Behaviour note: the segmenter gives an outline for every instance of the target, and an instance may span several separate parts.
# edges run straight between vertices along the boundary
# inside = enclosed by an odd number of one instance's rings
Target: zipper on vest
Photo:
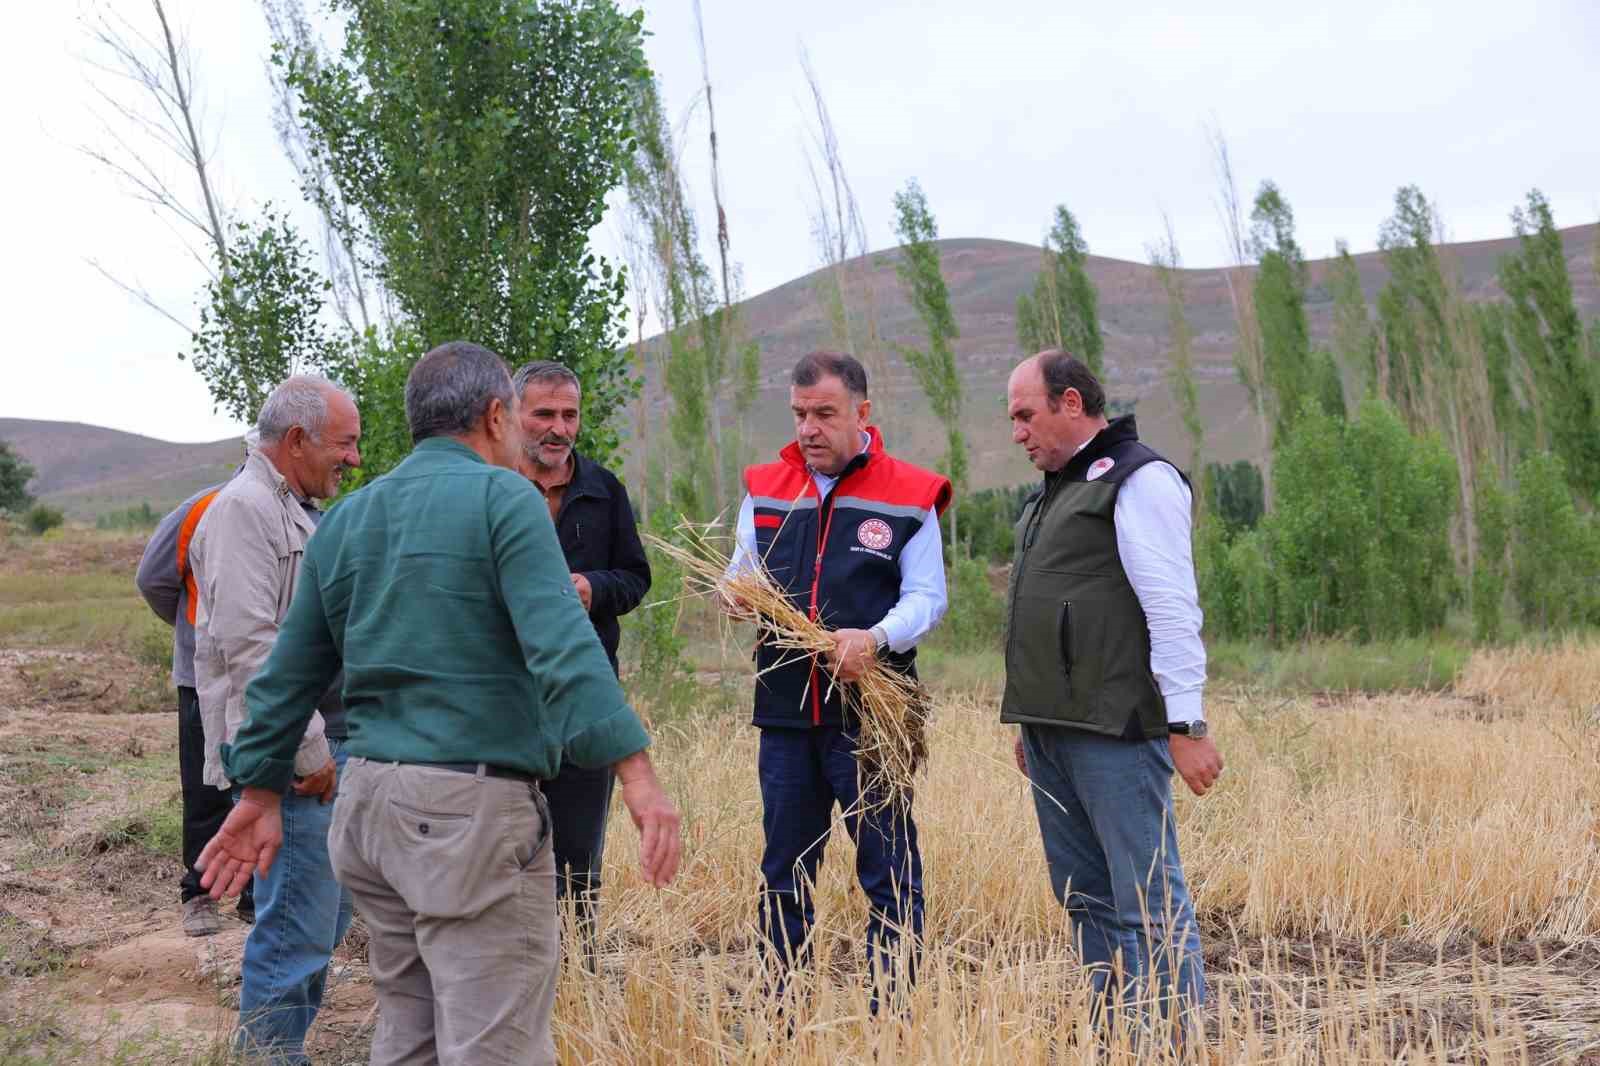
[[[1071,601],[1063,601],[1060,608],[1058,626],[1059,651],[1070,692],[1073,671]]]
[[[833,513],[832,501],[844,477],[841,477],[820,504],[826,515],[819,515],[819,530],[814,564],[813,581],[810,591],[808,617],[813,622],[817,621],[819,609],[819,591],[825,544],[830,530]],[[809,684],[813,714],[813,726],[821,726],[821,702],[818,679],[817,660],[813,655],[811,662]]]

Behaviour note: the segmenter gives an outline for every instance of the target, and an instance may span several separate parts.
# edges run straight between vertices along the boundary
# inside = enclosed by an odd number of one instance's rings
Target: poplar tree
[[[1085,269],[1089,249],[1075,218],[1065,205],[1056,205],[1053,225],[1041,249],[1041,268],[1031,293],[1019,295],[1016,313],[1019,343],[1024,352],[1031,353],[1048,348],[1060,348],[1081,359],[1097,377],[1103,376],[1104,341],[1099,323],[1097,291]]]
[[[646,74],[641,13],[625,13],[611,0],[334,0],[330,7],[343,18],[343,45],[336,54],[288,42],[278,53],[304,125],[311,165],[325,172],[348,214],[349,236],[394,304],[399,323],[430,343],[461,336],[486,344],[513,361],[552,358],[572,367],[583,383],[583,448],[606,457],[618,443],[611,417],[623,409],[633,387],[625,344],[625,273],[590,249],[588,236],[601,220],[607,194],[621,184],[631,140],[631,88]],[[374,408],[363,398],[363,422],[397,418],[392,395]]]
[[[1274,447],[1281,446],[1303,409],[1304,402],[1315,394],[1308,321],[1305,310],[1306,267],[1303,253],[1295,238],[1293,210],[1274,183],[1267,181],[1262,184],[1253,204],[1250,246],[1259,263],[1252,289],[1263,354],[1263,387],[1267,409],[1272,414]]]
[[[1163,242],[1151,249],[1150,258],[1165,297],[1170,356],[1168,379],[1174,401],[1190,443],[1189,469],[1193,477],[1201,477],[1204,427],[1199,411],[1198,396],[1193,371],[1193,331],[1185,314],[1185,294],[1180,255],[1169,218]]]
[[[963,388],[951,342],[959,335],[940,261],[937,225],[924,193],[914,178],[893,198],[896,215],[895,230],[902,244],[896,272],[927,333],[927,347],[895,346],[915,374],[946,432],[946,452],[940,465],[957,491],[949,509],[952,546],[958,543],[957,509],[967,481],[967,457],[964,436],[960,428]]]
[[[1542,441],[1562,459],[1568,482],[1574,490],[1591,499],[1600,493],[1600,366],[1588,351],[1583,325],[1576,305],[1562,240],[1545,197],[1535,188],[1511,215],[1519,241],[1519,252],[1501,261],[1500,281],[1511,302],[1507,316],[1511,341],[1527,368],[1537,393],[1536,413]]]

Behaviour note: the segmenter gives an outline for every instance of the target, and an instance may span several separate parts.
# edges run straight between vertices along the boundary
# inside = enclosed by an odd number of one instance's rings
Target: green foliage
[[[689,673],[690,669],[684,657],[686,642],[678,630],[684,574],[682,567],[668,556],[651,547],[646,547],[652,575],[651,590],[639,608],[626,617],[638,655],[638,669],[641,682],[652,690],[666,691]],[[648,530],[661,538],[676,537],[680,516],[658,507],[651,515]]]
[[[1274,472],[1277,506],[1253,531],[1238,534],[1227,520],[1203,524],[1195,549],[1203,605],[1213,634],[1226,637],[1270,637],[1279,641],[1348,633],[1367,640],[1425,633],[1443,624],[1456,584],[1449,528],[1458,504],[1455,460],[1435,436],[1413,437],[1390,407],[1370,399],[1348,424],[1308,405],[1288,442],[1277,451]]]
[[[1260,262],[1254,280],[1254,304],[1263,352],[1264,386],[1274,421],[1274,442],[1281,445],[1295,422],[1307,408],[1306,399],[1321,397],[1310,346],[1309,327],[1305,309],[1306,269],[1303,254],[1295,239],[1293,211],[1273,182],[1263,182],[1252,211],[1251,245]]]
[[[24,513],[22,521],[26,529],[34,535],[42,535],[53,529],[60,527],[64,524],[65,518],[63,511],[43,503],[37,503]]]
[[[1432,207],[1417,186],[1406,186],[1397,191],[1394,214],[1381,226],[1380,243],[1391,276],[1379,296],[1378,308],[1387,362],[1378,384],[1381,392],[1413,426],[1428,424],[1431,415],[1424,383],[1425,372],[1451,372],[1456,364],[1455,348],[1447,320],[1448,293],[1445,278],[1433,240],[1439,225]]]
[[[1600,525],[1592,515],[1579,515],[1567,482],[1565,465],[1560,457],[1548,452],[1529,455],[1517,466],[1513,525],[1516,536],[1513,552],[1512,589],[1524,622],[1540,627],[1562,629],[1600,620]]]
[[[299,372],[317,372],[341,381],[350,379],[349,342],[332,334],[320,314],[330,286],[313,265],[313,251],[282,213],[267,205],[260,220],[234,220],[226,265],[219,261],[217,277],[206,285],[199,330],[194,334],[191,361],[204,380],[216,406],[238,421],[253,423],[268,394],[282,379]]]
[[[1477,556],[1472,577],[1471,601],[1475,639],[1485,642],[1497,641],[1502,633],[1504,603],[1507,581],[1507,550],[1511,532],[1512,500],[1500,483],[1492,468],[1480,467],[1474,490],[1474,517],[1477,539]]]
[[[406,325],[429,344],[458,337],[486,344],[511,360],[558,359],[576,372],[584,385],[584,449],[604,461],[617,445],[612,418],[633,392],[623,345],[624,274],[588,249],[588,234],[601,220],[606,195],[620,183],[629,150],[632,88],[645,74],[641,13],[624,14],[610,0],[334,0],[333,8],[345,15],[343,51],[329,61],[310,48],[282,47],[275,56],[297,94],[314,164],[325,167],[349,215],[346,236],[364,251]],[[409,346],[382,347],[389,357],[405,353]]]
[[[159,522],[162,516],[158,513],[146,501],[136,506],[131,506],[122,510],[100,515],[96,518],[96,529],[103,530],[139,531],[153,529]]]
[[[1013,559],[1015,527],[1027,499],[1038,488],[1035,483],[1009,488],[984,489],[969,494],[962,510],[963,519],[962,532],[967,554],[977,559],[985,559],[996,565],[1005,565]]]
[[[937,226],[920,185],[912,178],[904,190],[895,194],[896,232],[901,242],[901,255],[895,269],[928,335],[925,349],[896,344],[896,348],[915,373],[935,413],[946,429],[946,450],[940,465],[955,487],[957,502],[964,494],[967,475],[967,451],[960,425],[963,394],[962,382],[951,342],[959,335],[940,263]],[[949,508],[952,538],[958,535],[956,503]]]
[[[1203,488],[1207,513],[1220,519],[1229,531],[1254,529],[1264,513],[1265,487],[1260,469],[1250,461],[1241,459],[1227,465],[1212,463],[1206,467]]]
[[[396,466],[410,452],[412,444],[404,403],[404,387],[410,369],[426,350],[421,337],[408,326],[398,325],[385,338],[374,329],[367,330],[356,343],[356,353],[346,382],[357,396],[362,426],[361,452],[362,468],[348,472],[342,489],[346,495]]]
[[[1019,345],[1029,354],[1048,348],[1060,348],[1081,359],[1097,377],[1103,376],[1104,339],[1099,325],[1097,292],[1085,269],[1088,248],[1074,215],[1063,205],[1056,206],[1053,224],[1042,249],[1043,261],[1031,295],[1019,295],[1016,315]]]
[[[1512,215],[1520,246],[1519,253],[1501,261],[1500,282],[1511,302],[1506,315],[1511,342],[1529,371],[1538,395],[1537,407],[1545,441],[1561,459],[1571,488],[1589,498],[1600,492],[1600,365],[1589,351],[1567,267],[1565,251],[1546,198],[1536,189]]]
[[[28,482],[35,476],[35,470],[14,449],[9,442],[0,439],[0,513],[18,513],[28,508],[32,503],[32,498],[26,491]]]
[[[1337,243],[1337,256],[1330,269],[1329,284],[1334,300],[1333,354],[1336,364],[1357,384],[1357,394],[1365,394],[1375,387],[1377,379],[1378,338],[1362,288],[1358,269],[1346,243],[1342,240]]]
[[[1193,371],[1193,332],[1185,312],[1185,296],[1180,254],[1170,225],[1163,245],[1152,249],[1151,260],[1165,295],[1170,351],[1170,365],[1167,376],[1170,389],[1190,443],[1189,470],[1196,473],[1200,468],[1205,425],[1200,414],[1197,388]]]
[[[990,581],[988,561],[982,558],[956,556],[949,564],[950,589],[948,610],[938,630],[942,647],[959,652],[977,651],[998,646],[1002,641],[1005,622],[1005,600]]]

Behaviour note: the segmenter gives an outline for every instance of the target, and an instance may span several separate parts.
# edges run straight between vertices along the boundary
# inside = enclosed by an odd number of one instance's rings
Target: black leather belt
[[[488,764],[468,762],[417,762],[408,764],[476,775],[482,766],[485,776],[512,780],[534,785],[540,784],[540,779],[534,775],[518,770]]]

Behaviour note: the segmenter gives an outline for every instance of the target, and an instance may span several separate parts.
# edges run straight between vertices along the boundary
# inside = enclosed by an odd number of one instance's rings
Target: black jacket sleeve
[[[652,578],[650,568],[626,490],[613,477],[610,481],[611,505],[610,557],[607,568],[583,573],[591,584],[591,614],[619,616],[636,609],[650,588]]]

